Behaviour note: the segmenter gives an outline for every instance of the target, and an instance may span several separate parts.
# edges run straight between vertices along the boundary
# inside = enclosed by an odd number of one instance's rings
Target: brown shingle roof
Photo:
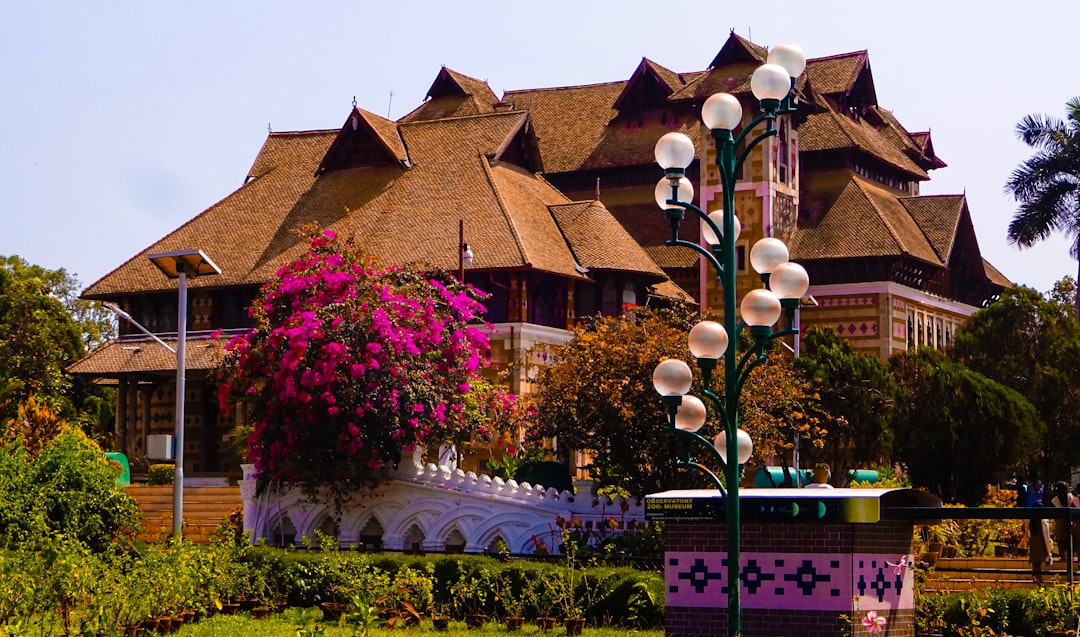
[[[600,201],[590,201],[551,206],[551,214],[566,240],[578,263],[591,270],[608,270],[642,272],[652,275],[657,280],[666,279],[666,275]]]
[[[404,122],[419,121],[451,117],[458,117],[492,113],[497,99],[487,82],[464,75],[443,67],[427,93],[428,100],[416,109],[398,120]]]
[[[662,245],[652,245],[644,248],[651,258],[661,267],[666,269],[687,268],[692,268],[697,267],[700,263],[701,255],[691,249],[681,247]]]
[[[95,376],[114,377],[118,374],[141,372],[160,372],[167,375],[175,375],[177,368],[177,356],[160,344],[149,339],[125,339],[111,341],[67,367],[70,373]],[[205,339],[200,339],[198,335],[188,337],[185,353],[185,362],[187,370],[208,370],[217,368],[223,356],[222,341]],[[176,349],[177,338],[165,338],[163,342]]]
[[[864,50],[820,58],[808,59],[805,72],[814,90],[824,95],[839,94],[847,94],[852,88],[858,76],[868,63],[868,53]]]
[[[626,81],[613,83],[561,88],[512,91],[504,93],[503,101],[512,104],[517,110],[528,110],[540,147],[546,173],[566,172],[579,169],[599,143],[605,133],[608,122],[617,115],[612,105],[625,87]]]
[[[831,258],[873,257],[909,255],[935,265],[943,265],[941,260],[908,210],[892,192],[854,174],[817,225],[796,228],[790,246],[793,261]]]
[[[964,195],[940,195],[936,196],[905,197],[898,200],[905,206],[924,233],[942,262],[948,262],[957,231],[958,224],[966,203]]]
[[[265,142],[249,173],[249,178],[243,186],[136,255],[88,287],[82,294],[87,298],[106,298],[131,291],[176,290],[177,282],[165,277],[145,256],[150,253],[200,248],[224,271],[222,276],[195,277],[188,281],[192,288],[265,282],[280,259],[268,250],[279,233],[289,234],[282,227],[284,219],[296,219],[291,214],[297,202],[312,186],[316,168],[339,131],[319,131],[307,133],[272,133]]]
[[[160,275],[145,257],[145,253],[195,247],[203,249],[222,268],[222,276],[191,278],[191,287],[259,284],[271,278],[279,265],[298,257],[306,243],[293,229],[311,222],[356,238],[361,248],[384,263],[424,265],[453,269],[457,264],[457,220],[465,220],[466,239],[476,254],[472,269],[531,268],[570,277],[584,278],[549,208],[570,202],[545,180],[520,167],[494,159],[512,138],[527,135],[529,115],[520,111],[478,116],[399,124],[396,128],[412,162],[409,168],[394,164],[331,170],[314,179],[314,171],[337,133],[271,134],[252,171],[257,176],[233,194],[185,224],[87,289],[84,297],[105,298],[135,291],[175,289],[175,283]],[[643,253],[626,256],[625,268],[649,274],[660,273],[656,265]],[[605,234],[623,230],[612,218],[613,228],[606,228]]]
[[[907,155],[901,151],[896,142],[887,138],[876,128],[864,118],[856,120],[836,112],[830,107],[817,114],[808,115],[805,122],[799,127],[800,146],[802,152],[857,149],[867,153],[880,160],[917,178],[925,180],[929,175]]]

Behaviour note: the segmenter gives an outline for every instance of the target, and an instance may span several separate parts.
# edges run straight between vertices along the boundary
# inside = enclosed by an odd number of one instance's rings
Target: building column
[[[119,451],[123,452],[125,448],[126,438],[125,432],[126,430],[125,413],[127,404],[128,380],[126,376],[120,376],[118,379],[118,384],[115,407],[114,436],[114,447]]]

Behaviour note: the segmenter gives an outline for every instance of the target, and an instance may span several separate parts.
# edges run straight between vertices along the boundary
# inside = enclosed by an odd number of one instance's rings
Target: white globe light
[[[687,135],[676,132],[671,132],[662,136],[657,142],[654,149],[655,158],[658,164],[666,170],[670,168],[686,168],[695,159],[695,149],[692,141]]]
[[[771,272],[779,265],[789,260],[789,252],[787,247],[781,240],[771,237],[767,237],[758,241],[752,248],[750,254],[750,261],[755,271],[761,274],[766,274]]]
[[[768,99],[781,100],[786,97],[791,88],[791,77],[786,69],[778,64],[765,64],[756,69],[751,78],[751,89],[757,100],[764,100]]]
[[[696,358],[717,360],[723,356],[728,346],[729,338],[725,328],[719,323],[712,321],[700,321],[690,331],[688,337],[689,349]]]
[[[696,432],[705,424],[707,413],[706,408],[703,402],[695,396],[691,395],[685,395],[675,415],[675,427],[690,432]]]
[[[711,245],[715,245],[719,243],[723,232],[723,210],[712,211],[708,216],[721,232],[720,236],[714,233],[711,227],[703,220],[701,222],[701,229],[703,238],[705,242]],[[736,215],[734,218],[734,240],[737,240],[741,232],[741,223]]]
[[[680,207],[667,204],[667,200],[671,198],[672,192],[670,181],[666,176],[658,182],[654,192],[655,200],[660,209],[676,208]],[[679,181],[677,199],[682,202],[693,203],[694,191],[692,183],[685,177],[681,177]]]
[[[782,313],[782,307],[778,297],[772,291],[761,288],[749,291],[744,297],[740,305],[741,318],[750,326],[771,326],[778,321]]]
[[[752,455],[753,449],[752,439],[746,431],[742,429],[738,429],[736,434],[737,460],[739,465],[746,464]],[[728,461],[726,432],[721,432],[714,441],[714,446],[724,459],[726,464]]]
[[[777,64],[784,67],[790,77],[794,78],[800,76],[806,65],[806,57],[802,49],[796,44],[782,44],[774,47],[769,51],[767,63],[772,64]]]
[[[742,120],[742,106],[736,97],[727,93],[716,93],[707,99],[702,108],[702,120],[709,129],[719,129],[732,130],[738,127]]]
[[[797,263],[788,261],[777,266],[770,275],[769,284],[771,290],[781,299],[801,299],[807,292],[809,285],[809,278],[805,269]]]
[[[689,366],[684,361],[676,359],[665,359],[658,364],[654,370],[652,379],[654,387],[661,396],[683,396],[691,389],[693,376]]]

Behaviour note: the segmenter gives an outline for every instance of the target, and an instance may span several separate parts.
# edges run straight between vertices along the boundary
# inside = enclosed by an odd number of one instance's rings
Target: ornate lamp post
[[[717,280],[723,290],[723,325],[712,321],[701,321],[690,330],[688,342],[702,375],[705,396],[720,415],[724,430],[713,443],[696,432],[706,422],[706,404],[688,393],[692,383],[692,370],[683,360],[663,360],[654,371],[653,382],[668,409],[669,420],[665,428],[684,442],[676,464],[704,473],[723,494],[728,536],[728,634],[735,637],[741,633],[740,524],[739,487],[741,467],[752,454],[752,440],[738,425],[738,399],[749,373],[766,360],[765,347],[770,340],[799,332],[793,315],[810,282],[804,268],[788,261],[788,248],[778,239],[766,237],[752,246],[749,260],[766,287],[752,290],[742,298],[739,322],[736,315],[736,241],[741,227],[734,213],[735,184],[752,149],[776,133],[775,118],[795,112],[792,95],[797,78],[805,69],[805,57],[798,45],[780,45],[770,51],[767,62],[752,73],[751,89],[763,112],[733,134],[742,122],[742,108],[737,98],[724,92],[710,96],[703,105],[702,116],[714,142],[723,195],[723,209],[708,213],[691,203],[694,191],[684,172],[695,156],[694,143],[682,133],[668,133],[658,141],[654,153],[665,174],[655,189],[657,201],[666,214],[673,232],[666,245],[688,247],[701,253],[717,272]],[[687,210],[701,218],[703,238],[710,248],[680,239],[677,230]],[[694,458],[692,448],[699,448],[723,467],[724,480]],[[720,357],[724,357],[724,390],[721,396],[711,391],[712,373]],[[740,332],[746,326],[752,339],[741,359],[737,357]],[[782,315],[786,315],[787,329],[772,330]],[[763,121],[766,130],[747,139]],[[736,449],[732,462],[726,450]]]

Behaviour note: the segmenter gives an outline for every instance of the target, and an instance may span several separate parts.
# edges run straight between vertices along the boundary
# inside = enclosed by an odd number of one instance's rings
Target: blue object
[[[754,484],[754,488],[770,488],[797,487],[806,485],[812,481],[812,470],[800,470],[801,477],[801,481],[798,480],[795,469],[788,466],[787,470],[791,480],[791,485],[784,484],[784,471],[783,467],[777,466],[768,466],[759,468],[755,475]]]

